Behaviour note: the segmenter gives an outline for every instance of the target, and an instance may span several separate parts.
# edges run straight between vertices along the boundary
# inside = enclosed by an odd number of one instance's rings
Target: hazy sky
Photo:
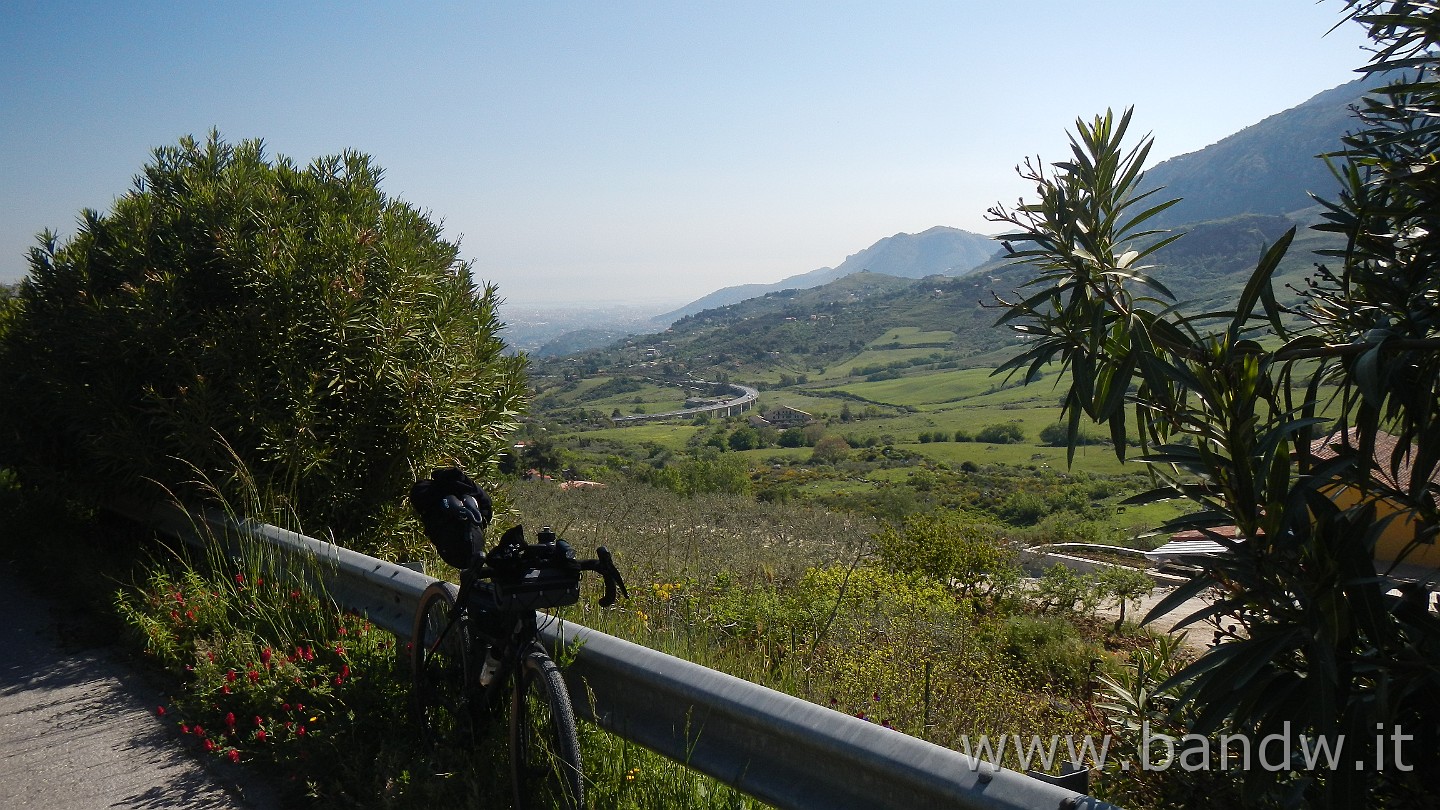
[[[0,282],[20,278],[34,234],[46,227],[71,235],[80,208],[109,209],[156,147],[216,127],[227,140],[262,137],[271,151],[301,161],[351,148],[370,153],[386,171],[385,190],[433,213],[483,278],[514,303],[608,301],[682,303],[729,284],[770,281],[839,262],[883,236],[947,225],[989,234],[984,209],[1026,193],[1012,169],[1027,153],[1060,159],[1074,118],[1134,104],[1137,126],[1156,134],[1156,159],[1190,152],[1347,80],[1364,61],[1362,29],[1353,22],[1325,35],[1342,16],[1343,2],[1302,0],[938,2],[633,2],[281,3],[37,2],[6,0],[0,6]]]

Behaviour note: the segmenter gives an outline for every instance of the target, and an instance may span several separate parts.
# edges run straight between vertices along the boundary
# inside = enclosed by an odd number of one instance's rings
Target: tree
[[[506,443],[523,400],[523,360],[502,355],[493,287],[477,288],[458,250],[421,211],[380,191],[381,170],[365,155],[352,152],[318,159],[305,168],[267,157],[259,140],[230,145],[215,135],[159,149],[108,214],[85,210],[76,236],[62,245],[47,231],[31,251],[16,321],[0,343],[0,462],[14,467],[28,484],[104,496],[157,497],[156,483],[184,495],[198,474],[223,486],[250,474],[260,489],[284,497],[313,531],[332,530],[351,543],[365,535],[376,545],[402,518],[407,486],[439,464],[460,464],[482,477]]]
[[[760,446],[758,433],[752,428],[748,426],[742,426],[731,433],[727,440],[727,444],[730,449],[736,451],[743,451],[755,449]]]
[[[811,462],[829,464],[836,463],[844,459],[848,454],[850,446],[842,436],[827,435],[816,442],[812,453]]]
[[[1344,740],[1347,761],[1378,764],[1296,775],[1253,769],[1244,775],[1247,796],[1333,807],[1418,803],[1430,795],[1419,775],[1440,764],[1440,619],[1389,569],[1376,567],[1373,552],[1378,536],[1391,521],[1411,521],[1417,546],[1437,535],[1435,471],[1440,452],[1440,206],[1440,129],[1431,123],[1440,113],[1440,16],[1423,4],[1372,1],[1346,3],[1377,44],[1369,72],[1403,69],[1406,75],[1370,96],[1336,166],[1345,187],[1319,227],[1345,235],[1347,247],[1330,255],[1339,265],[1318,269],[1299,304],[1282,308],[1270,281],[1294,230],[1264,252],[1233,310],[1187,314],[1149,273],[1145,259],[1176,237],[1144,228],[1150,218],[1170,205],[1139,191],[1150,138],[1129,150],[1122,147],[1132,114],[1077,121],[1069,160],[1045,166],[1027,160],[1020,174],[1036,185],[1038,200],[990,213],[1016,229],[1003,237],[1011,256],[1036,268],[1028,296],[1005,302],[1002,318],[1031,340],[1006,369],[1029,377],[1053,361],[1070,373],[1063,409],[1072,459],[1083,416],[1109,426],[1117,457],[1125,458],[1128,409],[1132,408],[1143,457],[1162,482],[1151,498],[1186,496],[1203,509],[1166,526],[1205,530],[1228,549],[1150,613],[1153,618],[1207,588],[1219,594],[1214,606],[1181,622],[1214,621],[1218,643],[1155,692],[1179,686],[1179,705],[1199,735],[1223,729],[1255,738],[1276,732]],[[1338,456],[1324,461],[1315,455],[1322,383],[1336,386],[1339,429],[1331,439]],[[1378,758],[1376,729],[1414,738],[1401,757]],[[1381,430],[1399,437],[1393,454],[1375,459]],[[1330,497],[1338,486],[1357,494],[1348,506]],[[1237,541],[1213,530],[1236,526]]]
[[[1117,633],[1122,629],[1126,618],[1127,603],[1140,600],[1153,592],[1155,584],[1149,575],[1137,569],[1121,565],[1115,565],[1098,572],[1097,582],[1101,591],[1105,597],[1112,599],[1118,608],[1119,614],[1114,628]]]

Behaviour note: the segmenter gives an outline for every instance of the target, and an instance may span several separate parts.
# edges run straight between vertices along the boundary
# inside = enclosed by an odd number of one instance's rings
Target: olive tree
[[[155,497],[163,489],[194,494],[186,484],[200,476],[225,487],[249,476],[260,490],[288,499],[306,527],[355,542],[396,524],[407,485],[434,465],[459,464],[482,475],[509,434],[522,403],[523,360],[503,355],[493,287],[477,287],[457,248],[426,213],[381,191],[382,171],[365,155],[350,151],[299,167],[287,158],[269,159],[259,140],[228,144],[215,134],[159,149],[108,213],[83,210],[76,236],[62,244],[48,231],[32,249],[16,315],[0,341],[3,408],[0,412],[0,460],[32,484],[106,496]]]
[[[1068,160],[1048,165],[1028,160],[1019,170],[1036,188],[1035,200],[991,209],[991,218],[1014,227],[1004,238],[1011,256],[1036,271],[1027,291],[1004,304],[1003,321],[1031,339],[1006,369],[1029,376],[1051,362],[1070,372],[1063,410],[1072,458],[1083,417],[1108,425],[1117,455],[1124,459],[1130,425],[1141,437],[1141,457],[1161,480],[1150,498],[1187,497],[1201,509],[1165,527],[1206,530],[1228,553],[1204,560],[1202,572],[1151,611],[1161,616],[1203,590],[1218,594],[1212,606],[1181,621],[1215,623],[1216,644],[1154,692],[1178,689],[1175,710],[1195,733],[1286,734],[1298,750],[1300,738],[1344,739],[1345,761],[1337,770],[1250,770],[1242,776],[1247,798],[1338,807],[1419,802],[1429,793],[1421,775],[1440,765],[1440,621],[1416,589],[1374,558],[1376,540],[1397,519],[1414,526],[1414,545],[1436,541],[1436,471],[1440,456],[1440,184],[1440,20],[1431,4],[1351,0],[1348,12],[1368,28],[1377,48],[1369,72],[1403,71],[1368,97],[1342,153],[1330,157],[1344,188],[1319,227],[1345,237],[1294,304],[1281,305],[1271,279],[1294,234],[1293,229],[1263,253],[1234,307],[1221,311],[1188,312],[1152,274],[1153,252],[1179,236],[1146,227],[1168,205],[1144,190],[1141,171],[1152,141],[1125,147],[1131,112],[1077,122]],[[1382,431],[1398,437],[1393,453],[1376,452]],[[1320,431],[1329,389],[1336,427]],[[1332,444],[1334,453],[1315,454],[1317,439]],[[1338,487],[1356,493],[1350,502],[1332,497]],[[1236,526],[1235,540],[1215,529]]]

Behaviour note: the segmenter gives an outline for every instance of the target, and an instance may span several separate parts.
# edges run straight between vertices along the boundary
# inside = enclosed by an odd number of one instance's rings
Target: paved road
[[[111,649],[75,638],[76,621],[67,619],[57,605],[39,598],[20,583],[7,561],[0,560],[0,808],[58,808],[62,810],[89,810],[93,808],[203,808],[207,810],[260,810],[274,806],[273,795],[255,783],[242,786],[225,774],[187,754],[154,712],[163,697],[122,666]]]

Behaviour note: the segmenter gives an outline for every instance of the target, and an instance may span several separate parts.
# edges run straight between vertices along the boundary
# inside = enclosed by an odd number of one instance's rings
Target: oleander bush
[[[523,360],[501,355],[494,288],[477,286],[457,247],[424,212],[381,191],[382,170],[366,155],[352,152],[317,159],[306,167],[267,156],[259,140],[229,144],[215,134],[159,149],[108,213],[83,210],[76,236],[62,244],[47,231],[29,254],[29,271],[0,335],[0,461],[31,486],[83,490],[97,496],[158,497],[162,487],[188,496],[196,470],[225,488],[238,469],[248,469],[262,490],[284,497],[309,526],[332,531],[350,545],[373,549],[402,518],[401,500],[408,484],[438,464],[458,463],[481,477],[507,440],[523,396]]]

